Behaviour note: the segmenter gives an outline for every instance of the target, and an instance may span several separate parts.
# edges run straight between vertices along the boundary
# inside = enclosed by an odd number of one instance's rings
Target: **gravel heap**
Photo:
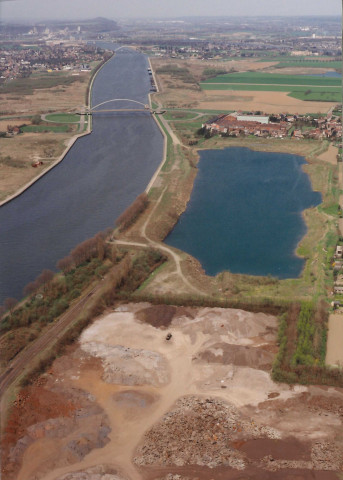
[[[146,433],[142,444],[138,450],[134,462],[138,465],[175,465],[179,466],[196,464],[205,465],[212,468],[221,465],[227,465],[237,469],[244,469],[245,465],[242,454],[230,446],[230,440],[240,427],[239,416],[234,406],[212,398],[201,398],[194,396],[189,396],[178,400],[173,410],[164,415],[161,421]]]
[[[153,465],[157,466],[174,465],[178,466],[191,465],[200,465],[212,468],[222,465],[226,465],[239,470],[245,468],[245,454],[234,448],[232,442],[236,440],[261,437],[275,439],[281,438],[280,432],[270,427],[261,426],[242,418],[234,406],[216,398],[207,398],[195,396],[187,396],[179,399],[172,410],[164,415],[162,419],[145,434],[142,444],[138,447],[134,461],[138,465]]]

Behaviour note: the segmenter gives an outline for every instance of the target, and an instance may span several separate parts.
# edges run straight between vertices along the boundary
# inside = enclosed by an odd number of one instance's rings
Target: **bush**
[[[34,115],[31,120],[32,124],[34,125],[38,125],[42,123],[42,119],[40,115]]]

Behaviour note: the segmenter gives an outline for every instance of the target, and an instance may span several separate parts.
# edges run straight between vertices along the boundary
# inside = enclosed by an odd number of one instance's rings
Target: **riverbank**
[[[0,303],[7,297],[21,298],[23,288],[45,268],[54,269],[57,261],[65,256],[79,243],[112,225],[116,219],[148,185],[161,162],[163,151],[163,138],[150,115],[145,112],[132,115],[120,113],[98,115],[93,119],[92,134],[80,139],[68,152],[65,158],[50,174],[43,177],[24,193],[0,209],[1,243],[0,254],[3,274],[0,279]],[[112,98],[136,99],[147,104],[150,85],[146,58],[134,51],[121,50],[98,74],[92,86],[92,106]],[[37,169],[30,168],[30,172],[37,174]]]
[[[72,147],[79,138],[89,135],[92,132],[90,131],[84,133],[76,135],[70,139],[66,148],[62,155],[46,169],[39,174],[39,175],[35,177],[29,182],[22,187],[14,194],[4,200],[0,203],[0,207],[10,202],[21,195],[34,184],[54,168],[63,161],[63,160]]]
[[[92,130],[92,121],[91,116],[88,116],[87,132],[80,133],[70,138],[67,143],[66,147],[62,154],[44,170],[20,188],[13,194],[1,201],[0,202],[0,207],[10,202],[16,198],[21,195],[34,184],[54,168],[61,163],[78,139],[79,139],[90,134]],[[87,86],[88,94],[88,105],[91,105],[91,97],[93,84],[95,79],[97,75],[104,66],[111,60],[114,55],[114,51],[112,56],[97,66],[92,74]]]
[[[153,113],[153,118],[159,129],[164,139],[163,146],[163,154],[161,162],[153,176],[147,186],[145,190],[146,193],[149,193],[159,175],[160,175],[161,170],[167,159],[167,144],[168,140],[167,136],[160,123],[156,116]],[[149,56],[148,59],[149,64],[155,83],[158,93],[158,86],[153,68]],[[151,109],[153,108],[152,103],[152,93],[148,94],[149,101],[149,105]]]

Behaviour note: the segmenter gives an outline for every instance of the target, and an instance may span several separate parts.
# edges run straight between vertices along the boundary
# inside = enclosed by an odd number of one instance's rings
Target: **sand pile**
[[[274,353],[263,349],[250,346],[238,345],[223,343],[216,343],[209,348],[201,351],[197,354],[197,358],[202,361],[212,363],[216,363],[228,365],[244,366],[248,366],[255,369],[270,370],[271,368],[274,357]]]
[[[274,341],[277,328],[277,321],[275,317],[261,313],[253,313],[235,309],[211,308],[202,308],[198,313],[194,320],[188,320],[186,324],[183,318],[173,320],[173,325],[181,327],[184,333],[193,333],[195,328],[200,331],[211,336],[211,341],[221,338],[224,341],[234,344],[240,344],[242,345],[251,344],[254,338],[258,337],[262,337],[267,341]]]
[[[146,350],[129,348],[120,345],[114,346],[104,344],[97,342],[87,342],[82,345],[83,350],[92,355],[101,359],[104,370],[103,380],[109,383],[125,385],[145,385],[161,386],[169,381],[168,366],[166,361],[163,356],[155,352]]]

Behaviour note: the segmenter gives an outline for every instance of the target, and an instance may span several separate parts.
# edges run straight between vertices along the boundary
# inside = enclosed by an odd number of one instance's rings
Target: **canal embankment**
[[[68,140],[66,147],[62,154],[46,168],[40,173],[24,185],[17,190],[14,194],[6,198],[0,202],[0,207],[13,200],[24,193],[28,189],[45,175],[48,173],[60,163],[61,163],[75,143],[79,139],[85,136],[90,134],[92,130],[92,119],[90,114],[88,117],[87,131],[85,132],[79,133]],[[109,58],[102,62],[95,68],[89,81],[87,87],[86,98],[88,102],[88,106],[92,105],[91,104],[91,100],[92,90],[93,84],[97,75],[100,71],[113,56],[114,52]]]
[[[92,135],[85,135],[73,144],[62,161],[57,164],[53,170],[0,209],[0,261],[2,268],[0,279],[0,303],[8,296],[20,298],[23,287],[32,280],[45,268],[54,269],[57,261],[65,256],[80,242],[113,225],[115,220],[147,186],[161,163],[163,152],[163,136],[149,113],[145,111],[141,113],[122,112],[98,113],[93,118]],[[92,104],[96,105],[109,99],[126,98],[147,104],[150,85],[146,57],[132,50],[121,49],[97,74],[92,87]]]

